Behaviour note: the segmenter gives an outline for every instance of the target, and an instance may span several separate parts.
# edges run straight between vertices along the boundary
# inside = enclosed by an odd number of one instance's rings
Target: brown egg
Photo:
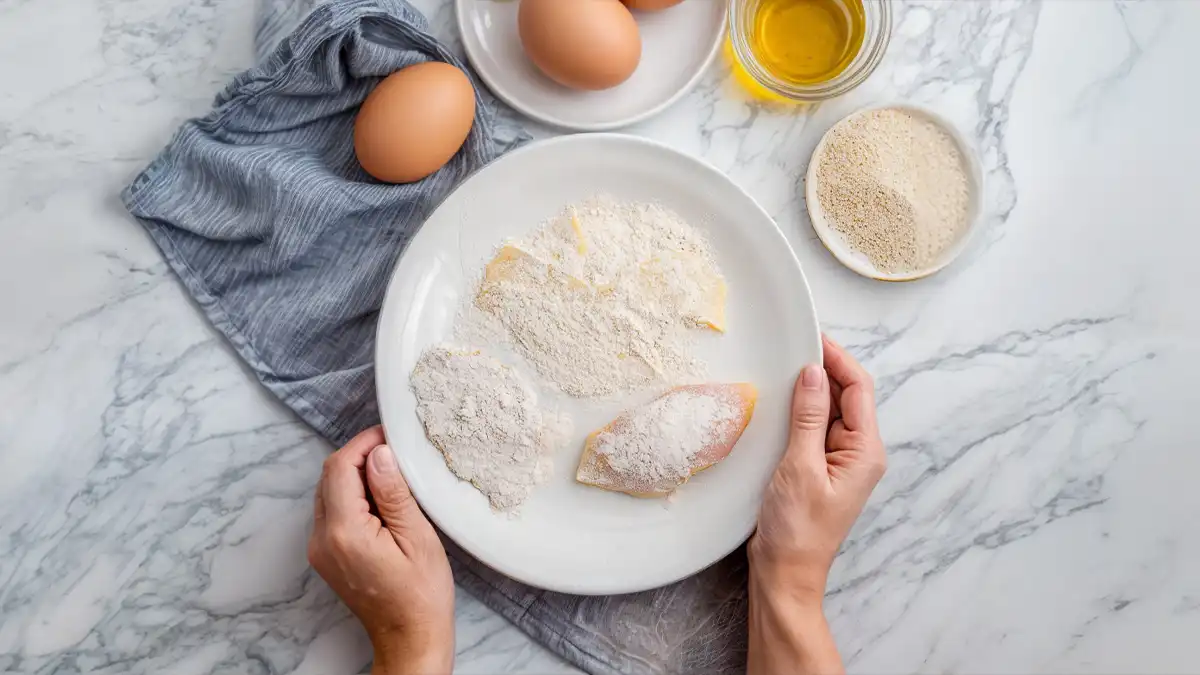
[[[676,5],[684,0],[622,0],[626,6],[633,10],[644,11],[659,11]]]
[[[468,77],[458,67],[442,62],[428,62],[407,67],[384,78],[364,101],[355,120],[354,133],[355,153],[362,168],[381,182],[404,183],[417,181],[435,172],[449,161],[464,143],[473,124],[475,109],[474,89]]]
[[[518,15],[519,35],[526,53],[536,66],[551,79],[565,86],[577,89],[598,90],[614,87],[629,78],[637,67],[641,53],[641,43],[636,22],[627,8],[618,0],[521,0]]]

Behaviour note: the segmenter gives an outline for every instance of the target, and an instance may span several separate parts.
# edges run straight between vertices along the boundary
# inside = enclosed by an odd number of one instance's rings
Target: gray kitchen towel
[[[261,63],[233,79],[206,116],[186,122],[167,146],[122,194],[128,210],[142,223],[205,314],[227,338],[265,386],[332,442],[339,445],[378,419],[373,383],[374,331],[385,286],[396,259],[426,216],[455,184],[507,148],[528,138],[502,108],[480,93],[476,121],[462,150],[442,170],[413,185],[384,185],[365,175],[354,158],[351,137],[356,108],[381,77],[405,66],[433,59],[464,65],[426,32],[425,19],[403,0],[338,0],[313,7],[313,0],[266,0],[257,35]],[[598,674],[739,672],[744,668],[746,559],[741,551],[696,576],[663,589],[627,596],[586,598],[534,590],[499,575],[447,542],[457,583],[539,641],[583,669]]]

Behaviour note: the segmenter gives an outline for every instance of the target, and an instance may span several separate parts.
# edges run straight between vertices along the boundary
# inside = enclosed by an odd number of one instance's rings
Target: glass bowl
[[[812,84],[797,84],[778,78],[762,65],[751,46],[751,37],[754,27],[754,18],[761,0],[729,0],[728,12],[730,37],[734,58],[754,82],[781,99],[797,102],[816,102],[842,95],[862,83],[874,71],[881,61],[889,43],[892,25],[892,11],[889,0],[862,0],[866,24],[863,42],[853,61],[837,76],[824,82]]]

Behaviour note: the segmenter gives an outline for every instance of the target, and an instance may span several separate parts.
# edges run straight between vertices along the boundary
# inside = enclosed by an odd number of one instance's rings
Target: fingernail
[[[816,364],[808,364],[803,368],[801,376],[801,384],[804,389],[810,389],[815,390],[821,388],[824,374],[820,366]]]
[[[393,473],[398,470],[395,458],[393,453],[387,445],[379,445],[370,453],[369,460],[373,469],[378,473],[383,474]]]

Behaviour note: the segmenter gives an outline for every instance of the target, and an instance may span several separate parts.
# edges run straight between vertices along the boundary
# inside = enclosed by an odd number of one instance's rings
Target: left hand
[[[392,450],[384,444],[382,429],[376,426],[361,433],[327,459],[315,496],[314,528],[308,544],[308,561],[366,627],[376,653],[373,673],[383,675],[451,673],[454,648],[454,587],[446,553],[434,529],[421,512],[397,466]],[[368,488],[379,514],[375,516],[368,501]]]

